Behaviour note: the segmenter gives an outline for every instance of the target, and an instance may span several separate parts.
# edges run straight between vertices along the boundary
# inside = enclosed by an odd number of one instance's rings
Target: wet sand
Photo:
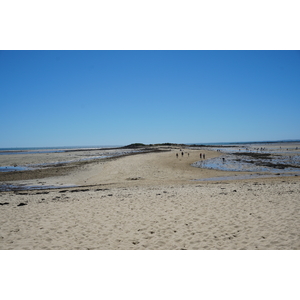
[[[1,183],[44,185],[76,185],[78,187],[54,189],[0,192],[0,249],[182,249],[300,249],[300,224],[299,220],[300,200],[300,182],[299,177],[258,178],[242,180],[214,181],[202,182],[195,179],[237,175],[237,172],[204,169],[192,167],[191,164],[199,160],[199,152],[206,153],[206,159],[221,156],[219,152],[202,149],[184,149],[184,156],[177,148],[159,147],[168,151],[133,155],[102,161],[87,162],[70,167],[66,172],[61,166],[57,168],[58,172],[42,178],[25,178],[18,181],[1,179]],[[249,174],[249,172],[238,172],[238,175]],[[181,154],[176,159],[176,153]]]

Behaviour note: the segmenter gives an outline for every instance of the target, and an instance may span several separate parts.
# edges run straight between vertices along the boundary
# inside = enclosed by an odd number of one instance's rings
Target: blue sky
[[[291,139],[300,139],[300,51],[294,51],[0,51],[0,79],[1,129],[0,148],[9,147],[89,146],[96,145],[123,145],[138,142],[147,143],[161,143],[165,142],[182,143],[233,142]]]

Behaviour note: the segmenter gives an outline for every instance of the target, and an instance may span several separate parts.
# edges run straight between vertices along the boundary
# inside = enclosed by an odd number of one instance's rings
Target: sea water
[[[222,145],[216,145],[210,148],[206,146],[204,150],[211,150],[220,152],[221,156],[215,158],[197,161],[191,165],[195,167],[225,171],[246,172],[267,172],[271,174],[266,176],[283,175],[281,176],[294,175],[300,176],[300,146],[299,142],[293,142],[289,143],[285,142],[284,144],[272,143],[243,144],[235,145]],[[257,174],[255,175],[245,175],[244,178],[230,178],[233,179],[243,179],[261,176]],[[218,180],[228,180],[229,178],[223,178]],[[214,179],[206,179],[210,181]],[[240,174],[238,177],[242,177]]]
[[[4,167],[0,167],[0,172],[6,172],[17,171],[21,171],[30,170],[31,168],[20,166],[2,166]]]
[[[19,148],[0,148],[0,155],[12,155],[25,154],[54,153],[58,153],[65,152],[69,150],[78,150],[76,149],[85,150],[103,149],[108,148],[114,148],[123,147],[121,146],[74,146],[70,147],[64,146],[62,147],[31,147],[25,148],[27,147]]]
[[[192,164],[192,166],[202,168],[220,170],[224,171],[251,172],[259,172],[282,173],[289,173],[293,172],[300,173],[300,156],[298,155],[293,157],[292,159],[284,157],[273,159],[271,161],[267,159],[257,159],[245,156],[227,155],[222,155],[222,156],[215,158],[199,161]],[[274,167],[267,166],[271,163]],[[276,168],[276,164],[280,166],[279,168]],[[296,167],[291,167],[290,165],[294,165]]]

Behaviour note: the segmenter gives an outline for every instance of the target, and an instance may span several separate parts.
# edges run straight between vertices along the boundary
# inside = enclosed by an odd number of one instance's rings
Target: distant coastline
[[[114,148],[131,148],[138,147],[157,146],[176,145],[185,146],[189,146],[193,145],[198,146],[208,146],[231,145],[238,145],[261,144],[266,144],[289,143],[300,143],[300,139],[293,139],[288,140],[266,141],[258,141],[236,142],[227,142],[205,143],[163,143],[151,144],[135,143],[128,145],[110,145],[88,146],[60,146],[38,147],[14,147],[10,148],[8,147],[4,148],[0,148],[0,152],[11,151],[20,151],[47,150],[60,150],[62,151],[78,149],[91,149]]]
[[[38,147],[23,147],[5,148],[0,148],[0,152],[7,151],[23,151],[42,150],[54,150],[52,151],[58,150],[67,151],[65,150],[84,149],[93,149],[112,148],[118,148],[123,146],[117,145],[102,145],[100,146],[62,146]]]
[[[230,142],[206,143],[189,143],[186,145],[203,145],[207,146],[214,145],[240,145],[257,144],[269,144],[286,143],[300,143],[300,139],[297,139],[293,140],[286,140],[268,141],[256,141],[238,142]]]

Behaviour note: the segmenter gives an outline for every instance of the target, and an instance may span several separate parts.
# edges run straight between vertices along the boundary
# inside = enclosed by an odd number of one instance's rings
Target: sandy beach
[[[236,180],[224,180],[196,181],[200,179],[230,176],[239,176],[250,172],[236,172],[197,168],[190,165],[199,160],[199,153],[205,154],[207,159],[215,158],[221,155],[219,152],[205,149],[180,149],[180,147],[157,147],[156,152],[141,153],[102,160],[80,162],[33,171],[0,173],[0,184],[52,186],[61,187],[54,189],[5,191],[0,193],[0,249],[104,249],[113,250],[124,249],[128,250],[181,249],[191,250],[214,249],[267,249],[272,250],[287,249],[300,249],[300,224],[299,220],[300,200],[300,176],[260,178]],[[26,159],[30,164],[57,161],[57,153],[18,156],[19,161]],[[1,155],[0,160],[1,165],[13,165],[15,156]],[[65,154],[72,160],[72,152]]]

